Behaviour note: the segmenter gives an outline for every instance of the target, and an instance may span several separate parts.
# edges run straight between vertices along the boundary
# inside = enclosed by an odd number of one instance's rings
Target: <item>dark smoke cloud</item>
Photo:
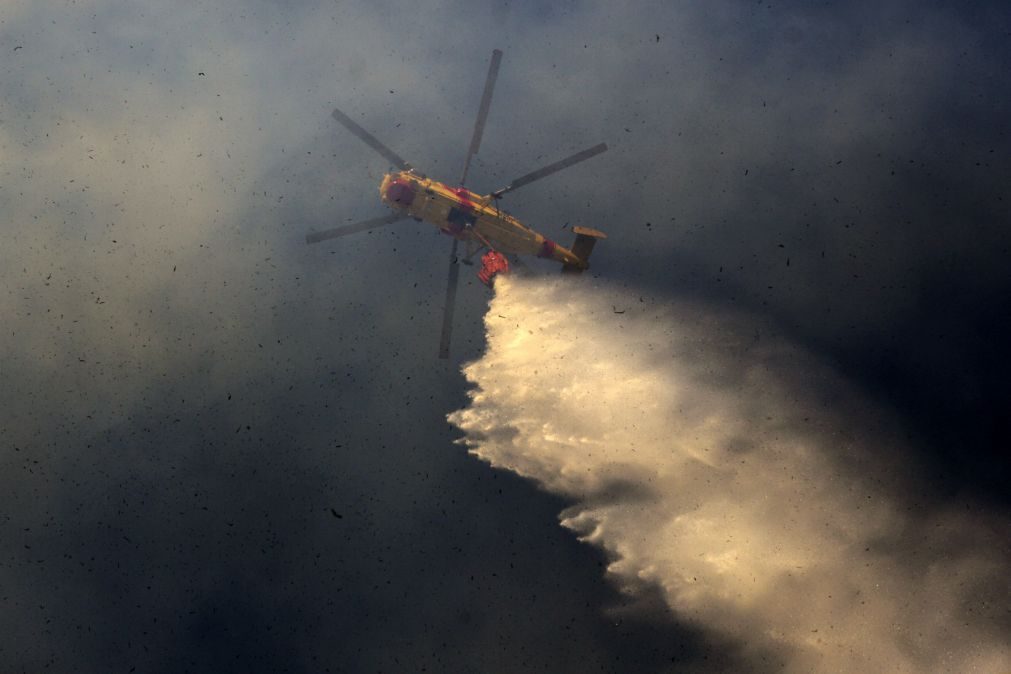
[[[634,609],[601,617],[601,607],[626,602],[599,579],[596,554],[553,526],[561,502],[463,457],[438,419],[464,404],[461,378],[433,360],[449,244],[425,226],[383,231],[315,249],[303,246],[305,231],[380,214],[375,191],[384,163],[328,119],[337,104],[430,174],[451,179],[459,171],[491,47],[506,53],[485,140],[469,183],[489,189],[567,153],[606,140],[609,153],[513,196],[507,207],[564,244],[571,224],[595,225],[612,235],[595,256],[595,271],[658,302],[676,294],[755,308],[903,415],[922,461],[937,460],[934,485],[945,494],[989,495],[989,508],[1004,508],[1006,417],[1007,247],[1007,10],[996,2],[954,10],[910,3],[827,4],[641,3],[631,10],[600,3],[322,3],[34,3],[15,0],[0,8],[0,204],[6,225],[0,255],[2,460],[0,510],[1,652],[7,669],[196,671],[440,668],[661,671],[675,662],[733,671],[764,666],[724,638],[677,623],[661,605],[648,625]],[[483,289],[471,279],[461,290],[455,353],[462,361],[481,354]]]

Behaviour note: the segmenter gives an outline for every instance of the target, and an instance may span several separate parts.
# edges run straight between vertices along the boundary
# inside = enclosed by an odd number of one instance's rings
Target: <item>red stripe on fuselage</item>
[[[470,193],[465,187],[451,188],[447,187],[447,189],[453,193],[459,200],[459,208],[468,214],[472,214],[476,207],[476,205],[469,199]]]
[[[552,240],[545,239],[537,256],[543,258],[550,258],[552,257],[557,246]]]

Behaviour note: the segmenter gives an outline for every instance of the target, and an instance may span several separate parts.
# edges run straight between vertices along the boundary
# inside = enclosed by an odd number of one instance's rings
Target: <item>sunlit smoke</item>
[[[831,371],[757,321],[689,303],[655,303],[637,295],[585,281],[512,279],[500,279],[486,318],[488,353],[463,369],[472,385],[470,406],[448,417],[466,434],[462,441],[479,459],[528,477],[575,503],[561,515],[562,524],[611,554],[610,575],[630,593],[645,584],[658,585],[677,618],[739,640],[745,649],[777,654],[788,671],[998,672],[1011,670],[1011,651],[1007,645],[1008,583],[1007,523],[990,521],[970,504],[941,504],[915,474],[907,439]]]

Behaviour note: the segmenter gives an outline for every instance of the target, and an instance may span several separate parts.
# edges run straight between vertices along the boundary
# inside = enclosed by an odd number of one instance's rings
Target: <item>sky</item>
[[[780,671],[793,647],[719,618],[699,620],[659,576],[629,588],[613,570],[622,553],[570,522],[580,496],[513,465],[491,467],[459,415],[476,410],[475,392],[495,392],[496,371],[474,375],[507,354],[496,349],[490,302],[526,302],[487,291],[464,267],[451,360],[436,359],[449,241],[428,225],[413,223],[307,247],[305,233],[384,214],[377,190],[386,162],[332,120],[336,105],[429,175],[453,181],[462,165],[492,48],[505,52],[488,123],[467,185],[483,191],[600,141],[609,152],[505,197],[510,213],[565,245],[577,224],[608,233],[564,313],[615,297],[674,324],[701,325],[731,315],[729,333],[795,354],[773,362],[729,357],[716,337],[698,351],[700,371],[733,383],[738,366],[767,368],[769,410],[820,404],[827,426],[852,433],[862,466],[889,467],[876,489],[904,508],[909,538],[947,512],[995,570],[971,597],[988,605],[985,635],[1008,637],[1009,361],[1003,347],[1011,337],[1009,249],[1011,14],[1003,3],[801,2],[423,2],[35,2],[7,0],[0,5],[0,201],[7,237],[0,251],[0,405],[0,659],[10,671],[652,671]],[[694,389],[739,436],[770,437],[761,419],[739,414],[743,393],[713,398],[717,380],[702,378]],[[586,362],[608,362],[606,321],[587,337]],[[553,287],[555,268],[535,260],[533,290]],[[840,459],[834,443],[817,443],[817,466]],[[687,330],[669,332],[664,352],[691,359],[677,348]],[[620,370],[597,389],[602,396],[623,391]],[[506,391],[491,401],[510,411]],[[900,550],[888,562],[913,564]]]

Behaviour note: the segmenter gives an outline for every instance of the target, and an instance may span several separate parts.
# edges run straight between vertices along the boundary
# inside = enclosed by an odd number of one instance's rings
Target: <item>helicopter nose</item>
[[[412,203],[415,196],[415,191],[411,185],[400,180],[394,180],[388,187],[386,191],[386,197],[388,202],[397,207],[406,208]]]

